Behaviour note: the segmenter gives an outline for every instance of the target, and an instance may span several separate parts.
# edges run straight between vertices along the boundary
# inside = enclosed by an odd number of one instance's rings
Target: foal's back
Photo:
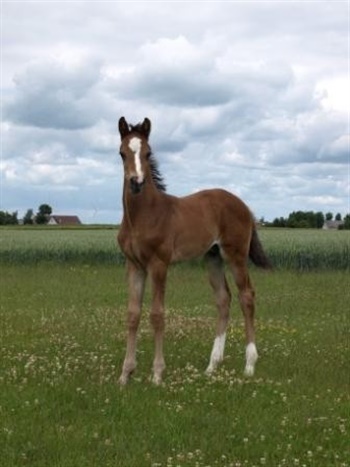
[[[172,238],[173,246],[172,261],[186,260],[195,257],[201,256],[208,252],[215,245],[219,246],[238,242],[243,247],[242,252],[248,253],[249,244],[254,225],[253,216],[245,203],[236,196],[222,189],[212,189],[203,191],[181,198],[172,198],[172,213],[169,225],[169,233]]]

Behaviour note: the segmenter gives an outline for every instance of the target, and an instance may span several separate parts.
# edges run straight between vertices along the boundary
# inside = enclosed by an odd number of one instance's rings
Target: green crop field
[[[117,247],[116,237],[117,229],[90,229],[82,228],[68,229],[52,228],[30,229],[18,228],[0,228],[0,260],[2,264],[33,264],[41,261],[54,262],[75,262],[90,264],[118,264],[123,263],[123,257]],[[291,269],[300,271],[333,269],[334,270],[350,270],[350,231],[338,231],[279,229],[263,229],[258,231],[264,246],[276,269]]]
[[[262,230],[260,236],[276,267],[274,272],[268,273],[252,268],[252,277],[257,291],[257,343],[260,356],[253,379],[243,377],[245,345],[242,319],[236,297],[233,304],[224,362],[212,377],[205,376],[215,331],[215,306],[204,268],[200,264],[180,265],[170,269],[167,289],[165,355],[167,367],[162,386],[156,387],[149,381],[153,355],[152,333],[148,320],[150,295],[147,289],[138,345],[138,367],[128,386],[122,389],[117,384],[125,349],[125,321],[127,298],[123,260],[116,247],[115,229],[42,230],[0,229],[0,287],[0,466],[67,467],[92,467],[101,466],[132,467],[277,466],[349,467],[350,360],[349,335],[349,232]]]

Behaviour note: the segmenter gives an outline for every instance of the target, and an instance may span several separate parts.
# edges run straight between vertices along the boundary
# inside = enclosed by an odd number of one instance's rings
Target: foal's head
[[[149,164],[149,160],[151,156],[151,149],[148,143],[148,140],[151,129],[151,121],[146,117],[143,122],[133,126],[128,124],[124,117],[121,117],[119,121],[119,130],[121,138],[120,154],[123,160],[124,168],[124,174],[126,182],[128,182],[132,193],[136,194],[140,192],[148,176],[151,176],[151,172]]]

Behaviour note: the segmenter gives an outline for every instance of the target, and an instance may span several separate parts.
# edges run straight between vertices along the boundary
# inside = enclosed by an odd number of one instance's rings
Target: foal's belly
[[[217,243],[216,239],[212,235],[205,233],[200,234],[198,231],[194,233],[186,232],[180,234],[174,239],[173,252],[171,258],[171,262],[175,262],[184,261],[197,258],[202,256],[209,251],[212,246]]]

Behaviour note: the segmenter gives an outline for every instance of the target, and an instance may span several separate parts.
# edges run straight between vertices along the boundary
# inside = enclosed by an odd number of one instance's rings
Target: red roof
[[[49,222],[53,220],[56,224],[61,225],[74,225],[81,224],[81,222],[78,216],[70,215],[51,215],[49,219]]]

